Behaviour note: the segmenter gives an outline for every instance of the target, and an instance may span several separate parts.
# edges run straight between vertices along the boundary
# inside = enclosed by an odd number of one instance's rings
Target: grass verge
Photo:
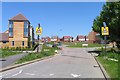
[[[2,58],[14,55],[19,54],[22,52],[14,52],[7,50],[1,50],[0,48],[0,58]]]
[[[83,46],[81,45],[85,43],[79,42],[75,43],[64,43],[69,46],[66,47],[77,48],[82,48]],[[88,44],[88,47],[103,47],[105,45],[103,44],[98,44],[94,43],[96,44]]]
[[[106,60],[104,55],[102,55],[98,56],[97,59],[102,65],[110,77],[110,78],[115,79],[117,79],[120,74],[118,70],[120,69],[118,69],[119,67],[118,68],[119,61],[108,60],[111,58],[111,59],[115,59],[118,60],[119,58],[118,59],[119,55],[120,54],[109,52],[108,52],[106,56],[107,56]]]
[[[45,57],[50,56],[55,54],[55,50],[58,50],[58,48],[49,47],[45,46],[43,46],[43,48],[41,52],[39,53],[31,53],[26,56],[25,56],[16,62],[16,64],[25,63],[23,62],[31,61],[37,59],[39,59]]]

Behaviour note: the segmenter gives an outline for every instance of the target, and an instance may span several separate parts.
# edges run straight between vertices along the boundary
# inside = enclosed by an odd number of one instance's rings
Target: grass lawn
[[[118,78],[118,77],[120,74],[119,72],[118,74],[119,70],[118,64],[120,64],[119,61],[117,62],[118,61],[107,60],[109,59],[104,59],[104,57],[105,56],[101,55],[97,57],[98,60],[103,66],[110,77],[111,78]],[[116,59],[116,60],[120,59],[117,57],[120,55],[113,53],[109,52],[107,55],[108,58]]]
[[[39,53],[31,53],[28,55],[22,58],[15,63],[17,64],[22,63],[33,60],[38,59],[45,57],[50,56],[55,54],[55,50],[58,50],[58,48],[49,47],[45,46],[43,46],[43,48],[41,52]]]
[[[77,43],[73,42],[66,42],[62,44],[69,45],[66,47],[77,48],[82,48],[82,44],[84,43],[80,42],[75,42]],[[95,44],[97,43],[93,44],[88,44],[88,47],[103,47],[105,45],[101,44]]]
[[[11,56],[14,55],[22,53],[20,52],[13,52],[8,50],[4,50],[0,49],[0,58],[5,57]]]

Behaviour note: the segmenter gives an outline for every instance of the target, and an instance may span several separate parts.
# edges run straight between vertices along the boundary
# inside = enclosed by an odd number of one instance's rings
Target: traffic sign
[[[109,35],[109,28],[107,27],[102,27],[101,31],[102,29],[102,35],[105,35],[103,36],[108,35]]]
[[[37,35],[41,35],[42,33],[42,28],[41,27],[37,27],[36,29],[36,33]]]

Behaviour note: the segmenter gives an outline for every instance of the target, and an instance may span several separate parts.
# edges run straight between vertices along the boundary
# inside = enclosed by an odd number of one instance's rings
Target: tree
[[[94,19],[92,29],[93,27],[93,30],[99,33],[101,33],[101,27],[103,27],[103,22],[106,22],[107,27],[109,27],[109,31],[110,35],[106,37],[108,38],[107,39],[111,41],[115,41],[117,44],[118,49],[120,45],[120,2],[106,2],[106,4],[104,4],[101,12],[99,16],[96,17],[96,19]],[[102,34],[101,37],[103,37]]]

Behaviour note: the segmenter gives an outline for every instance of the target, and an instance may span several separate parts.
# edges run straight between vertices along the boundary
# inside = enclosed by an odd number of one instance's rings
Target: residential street
[[[64,47],[63,51],[60,52],[62,53],[52,58],[47,59],[37,62],[27,65],[17,68],[7,71],[2,73],[2,77],[5,78],[104,78],[104,77],[99,67],[93,67],[98,65],[93,56],[89,53],[87,52],[94,49],[92,48],[68,48]]]

